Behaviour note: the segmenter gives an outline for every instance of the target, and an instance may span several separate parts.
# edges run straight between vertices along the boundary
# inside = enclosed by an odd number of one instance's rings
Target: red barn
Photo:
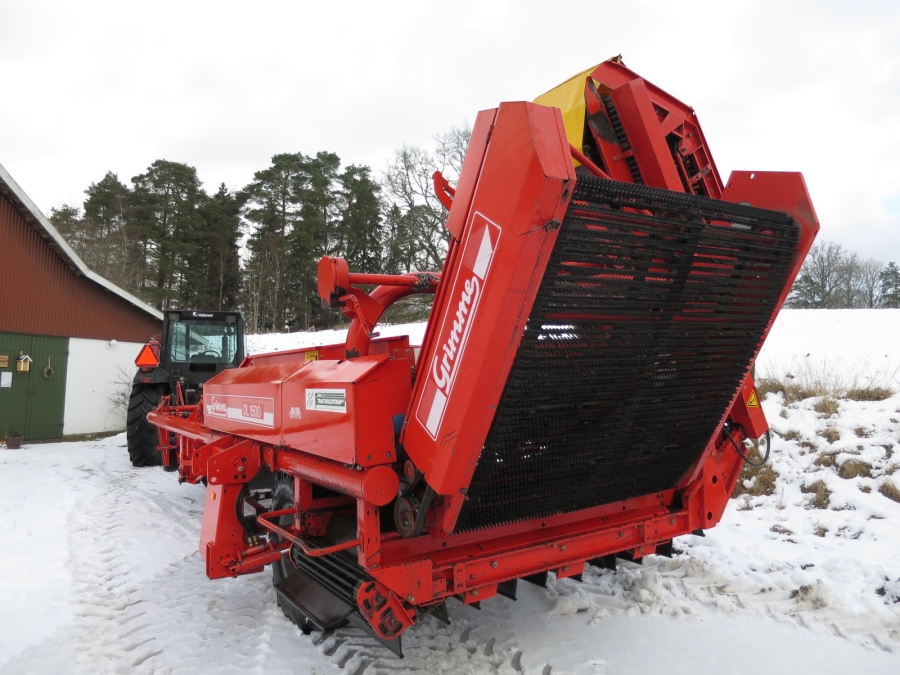
[[[0,164],[0,436],[11,430],[19,431],[26,441],[61,438],[65,435],[125,430],[125,412],[116,393],[127,390],[126,381],[134,371],[133,360],[145,340],[161,331],[162,314],[90,270]]]

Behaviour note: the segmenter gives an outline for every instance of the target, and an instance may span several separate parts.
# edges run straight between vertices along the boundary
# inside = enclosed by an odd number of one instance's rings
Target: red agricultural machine
[[[161,451],[177,452],[181,480],[208,483],[200,547],[210,579],[256,573],[272,563],[279,604],[305,632],[355,622],[399,652],[399,635],[426,615],[446,617],[446,599],[476,604],[497,594],[514,596],[518,579],[545,584],[548,574],[577,578],[588,564],[614,566],[616,560],[671,553],[672,539],[716,525],[742,468],[744,443],[768,433],[750,368],[819,228],[800,173],[735,172],[723,186],[693,110],[627,69],[617,58],[584,72],[532,103],[506,103],[478,115],[456,189],[435,175],[436,190],[449,208],[450,247],[442,272],[385,276],[353,274],[341,258],[323,258],[318,269],[322,301],[352,319],[346,344],[255,356],[207,381],[199,406],[166,400],[147,418],[160,429]],[[413,293],[434,293],[433,308],[418,359],[405,337],[379,339],[375,326],[388,305]]]

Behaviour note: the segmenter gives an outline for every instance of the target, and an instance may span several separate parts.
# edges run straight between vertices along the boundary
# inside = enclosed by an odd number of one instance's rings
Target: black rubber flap
[[[282,602],[286,601],[295,606],[319,628],[325,630],[337,627],[345,623],[349,615],[356,610],[355,606],[348,603],[317,581],[301,569],[297,569],[273,586]]]
[[[798,243],[798,228],[786,214],[643,186],[579,176],[573,199],[561,229],[457,523],[457,532],[579,510],[672,488],[700,456],[746,374],[791,271]]]

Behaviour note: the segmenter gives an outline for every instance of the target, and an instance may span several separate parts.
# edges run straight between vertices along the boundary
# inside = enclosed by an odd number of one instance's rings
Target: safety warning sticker
[[[758,398],[757,391],[754,389],[751,393],[747,401],[747,407],[752,407],[756,408],[760,407],[759,399]]]

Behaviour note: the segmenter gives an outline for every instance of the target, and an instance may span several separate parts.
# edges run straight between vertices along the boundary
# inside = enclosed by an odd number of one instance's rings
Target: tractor
[[[174,470],[178,464],[174,454],[170,457],[158,451],[158,436],[156,428],[147,422],[146,414],[156,408],[164,396],[180,398],[187,404],[196,404],[201,398],[204,384],[219,372],[239,366],[245,355],[243,316],[238,312],[178,310],[165,312],[162,334],[151,338],[141,349],[135,361],[138,370],[133,379],[127,415],[127,441],[129,457],[135,467],[164,465],[167,469]]]

